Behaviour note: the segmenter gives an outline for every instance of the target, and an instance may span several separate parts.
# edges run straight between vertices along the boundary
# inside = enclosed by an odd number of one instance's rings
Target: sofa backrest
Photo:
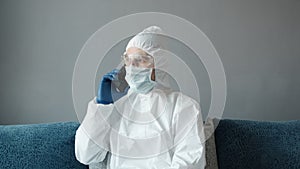
[[[261,168],[274,169],[300,169],[300,121],[273,122],[269,121],[232,120],[224,119],[219,122],[215,132],[215,140],[218,163],[219,169],[225,169],[230,168],[235,169],[257,169]]]
[[[300,168],[300,121],[275,122],[240,120],[236,120],[222,119],[215,131],[214,135],[217,157],[218,169],[233,168],[245,168],[249,169],[256,168],[280,169],[291,168]],[[80,124],[77,122],[58,122],[56,123],[18,125],[0,125],[0,168],[5,168],[16,169],[23,168],[46,169],[67,168],[78,169],[89,168],[78,162],[75,157],[74,142],[76,131]]]
[[[63,169],[61,168],[68,169],[83,169],[88,167],[78,162],[75,157],[74,143],[75,139],[75,133],[78,127],[79,127],[79,123],[75,122],[59,122],[55,123],[34,124],[18,125],[0,125],[0,168],[19,169],[23,168],[36,169]]]

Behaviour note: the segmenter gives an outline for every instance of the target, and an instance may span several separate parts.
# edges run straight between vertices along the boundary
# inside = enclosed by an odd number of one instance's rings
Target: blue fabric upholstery
[[[218,160],[219,169],[295,169],[300,169],[300,121],[274,122],[239,120],[221,120],[215,132],[215,138]]]
[[[0,168],[19,169],[81,169],[88,168],[87,166],[83,165],[76,160],[75,155],[74,145],[76,129],[79,127],[79,123],[75,122],[58,122],[56,123],[33,124],[21,125],[0,125]]]
[[[257,169],[261,168],[276,169],[300,169],[300,121],[278,122],[265,122],[241,120],[221,120],[215,132],[215,137],[216,147],[219,169]],[[76,129],[80,126],[78,122],[59,122],[55,123],[18,125],[0,125],[0,169],[4,168],[15,169],[54,169],[59,168],[70,169],[68,168],[77,169],[88,168],[88,166],[83,165],[78,162],[75,157],[74,143]]]

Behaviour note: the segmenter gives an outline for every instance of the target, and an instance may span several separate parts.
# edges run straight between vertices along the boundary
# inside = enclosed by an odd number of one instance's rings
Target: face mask
[[[147,93],[152,90],[156,83],[156,82],[151,80],[151,78],[152,68],[142,68],[131,66],[125,66],[126,71],[126,75],[125,78],[127,82],[132,90],[138,93],[143,93],[143,94]]]

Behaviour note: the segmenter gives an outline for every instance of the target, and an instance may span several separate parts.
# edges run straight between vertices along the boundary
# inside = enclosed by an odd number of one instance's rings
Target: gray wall
[[[300,1],[294,0],[223,0],[192,0],[188,1],[174,0],[155,0],[142,2],[138,0],[116,1],[47,1],[29,0],[23,1],[1,0],[0,5],[0,19],[1,23],[0,32],[1,41],[0,52],[0,94],[1,98],[0,107],[0,124],[17,124],[68,121],[77,121],[72,100],[72,77],[75,61],[81,49],[88,38],[102,26],[116,18],[133,13],[150,11],[170,13],[186,19],[196,25],[209,37],[219,54],[224,65],[227,77],[228,89],[227,101],[223,118],[230,118],[262,120],[285,120],[300,119],[300,106],[299,102],[300,92],[300,78],[298,74],[300,70],[300,52],[299,48],[300,40]],[[210,97],[206,93],[202,103],[204,114],[208,107]]]

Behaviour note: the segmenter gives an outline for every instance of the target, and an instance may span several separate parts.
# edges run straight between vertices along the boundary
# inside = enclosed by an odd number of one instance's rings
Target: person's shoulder
[[[196,102],[196,100],[195,100],[189,96],[180,91],[170,90],[168,94],[169,95],[175,97],[179,99],[182,99],[187,100],[192,102]]]
[[[198,117],[201,117],[201,110],[200,105],[196,100],[185,94],[181,92],[177,91],[173,91],[173,92],[169,94],[174,95],[170,98],[173,98],[173,102],[171,102],[174,111],[173,114],[175,119],[190,119],[187,121],[192,121],[192,119],[194,119]]]
[[[175,100],[172,100],[181,106],[186,107],[192,106],[196,106],[197,108],[199,107],[199,103],[196,100],[189,96],[179,91],[173,91],[168,94],[170,98],[172,98]]]
[[[196,100],[189,96],[185,94],[180,91],[174,90],[173,89],[162,86],[158,86],[160,87],[156,87],[156,90],[158,90],[162,92],[163,90],[164,95],[167,97],[169,102],[176,103],[183,103],[187,106],[194,105],[199,105],[199,104]]]

